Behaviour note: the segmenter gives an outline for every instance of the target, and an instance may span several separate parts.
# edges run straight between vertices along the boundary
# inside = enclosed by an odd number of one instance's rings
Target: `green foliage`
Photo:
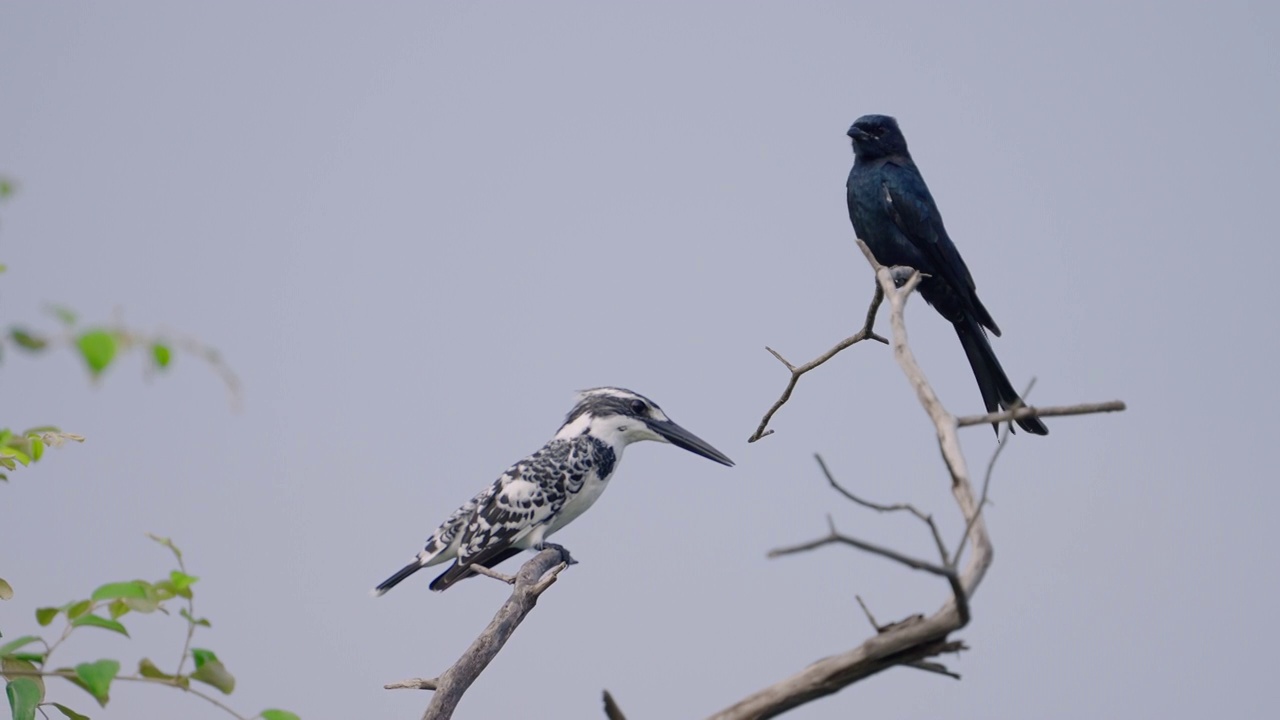
[[[230,694],[235,688],[235,678],[230,674],[212,651],[197,648],[193,648],[191,652],[196,664],[196,670],[191,674],[191,678],[210,685],[220,690],[225,694]]]
[[[109,600],[119,598],[147,598],[147,583],[139,580],[126,582],[105,584],[96,589],[91,595],[91,600]]]
[[[63,715],[71,720],[90,720],[88,716],[83,715],[75,711],[60,703],[49,703],[49,704],[60,711]]]
[[[36,684],[43,697],[44,687],[43,679],[36,673],[33,661],[11,655],[0,658],[0,672],[10,681],[20,678],[29,678]]]
[[[158,369],[162,369],[167,368],[171,360],[172,352],[169,346],[161,342],[154,342],[151,346],[151,353],[153,362]]]
[[[6,428],[0,428],[0,467],[12,471],[20,465],[26,467],[42,458],[47,447],[59,447],[67,441],[84,442],[83,436],[62,432],[52,426],[39,426],[16,434]],[[0,472],[0,481],[8,480],[6,473]]]
[[[84,627],[86,626],[97,627],[119,633],[128,638],[129,635],[126,629],[122,624],[115,620],[107,619],[93,614],[89,614],[78,617],[71,621],[72,627]]]
[[[189,646],[198,627],[210,627],[209,621],[194,615],[194,588],[200,579],[187,572],[181,551],[169,538],[150,535],[151,539],[171,551],[178,567],[154,582],[138,579],[100,584],[87,598],[73,600],[57,607],[44,607],[35,611],[37,625],[48,627],[60,616],[66,621],[61,634],[52,640],[33,634],[21,636],[0,645],[0,657],[13,719],[33,717],[37,706],[53,707],[69,718],[85,717],[69,707],[44,701],[44,678],[57,677],[83,689],[104,707],[109,703],[111,683],[120,678],[189,690],[193,681],[209,685],[224,694],[232,694],[237,681],[213,650]],[[110,658],[50,670],[49,658],[72,633],[84,627],[98,627],[128,637],[129,633],[120,619],[131,613],[175,615],[165,606],[171,603],[180,604],[176,617],[182,619],[185,639],[180,661],[171,673],[149,659],[140,660],[135,675],[120,675],[121,661]],[[282,710],[267,710],[260,715],[265,720],[299,720],[298,715]],[[189,672],[183,672],[189,658],[194,668]]]
[[[5,657],[15,654],[17,650],[30,644],[37,642],[43,642],[39,636],[27,635],[4,644],[0,646],[0,657]]]
[[[104,330],[90,330],[78,336],[76,340],[76,345],[79,350],[91,373],[95,377],[99,376],[113,360],[117,353],[119,343],[115,334]]]
[[[83,683],[83,686],[104,708],[109,700],[109,691],[111,683],[119,673],[120,665],[118,661],[110,659],[105,659],[90,663],[79,663],[75,668],[76,677]]]
[[[78,318],[77,314],[67,307],[58,305],[51,305],[46,309],[63,323],[66,327],[72,327],[76,325]]]
[[[48,339],[20,327],[14,327],[10,329],[10,337],[16,346],[22,349],[32,352],[38,352],[45,349],[48,345]]]
[[[59,678],[86,691],[104,708],[110,700],[111,684],[118,679],[168,686],[191,692],[238,718],[228,707],[191,687],[192,680],[212,686],[225,694],[232,694],[236,680],[212,650],[190,647],[196,628],[211,628],[209,620],[194,616],[194,587],[199,578],[187,572],[181,552],[168,538],[149,536],[172,552],[178,567],[154,582],[137,579],[101,584],[87,598],[73,600],[63,605],[38,608],[35,612],[36,625],[46,629],[61,616],[65,621],[60,635],[49,639],[33,633],[0,643],[0,671],[13,720],[35,720],[36,714],[48,719],[51,707],[72,720],[89,720],[70,706],[45,700],[45,678]],[[120,327],[80,327],[77,314],[64,306],[51,306],[48,311],[62,324],[62,332],[43,333],[17,324],[0,331],[0,350],[6,345],[37,356],[57,347],[71,347],[85,363],[91,377],[97,380],[123,352],[145,347],[151,371],[163,371],[172,364],[175,347],[206,360],[227,384],[234,405],[238,400],[238,381],[215,350],[188,339],[176,344],[163,337],[151,337]],[[52,669],[49,659],[76,630],[86,627],[104,629],[128,638],[130,634],[121,619],[132,613],[173,615],[165,604],[180,604],[177,615],[183,622],[185,640],[175,670],[168,672],[146,657],[138,663],[137,674],[120,676],[121,661],[110,658]],[[0,428],[0,470],[9,471],[41,461],[48,447],[59,447],[67,441],[83,442],[85,438],[47,425],[18,433]],[[272,708],[259,714],[265,720],[300,720],[296,714]],[[9,600],[15,594],[9,583],[0,577],[0,600]],[[12,182],[0,176],[0,201],[15,190]],[[189,658],[194,669],[184,673]],[[1,471],[0,482],[9,478]],[[0,274],[8,269],[0,263]]]
[[[34,720],[37,708],[42,699],[42,693],[37,683],[30,678],[20,677],[7,683],[6,692],[14,720]]]

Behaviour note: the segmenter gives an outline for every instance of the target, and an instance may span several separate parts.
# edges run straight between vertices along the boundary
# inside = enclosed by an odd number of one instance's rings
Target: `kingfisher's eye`
[[[636,414],[641,415],[645,414],[647,407],[644,401],[638,399],[631,402],[631,410]]]

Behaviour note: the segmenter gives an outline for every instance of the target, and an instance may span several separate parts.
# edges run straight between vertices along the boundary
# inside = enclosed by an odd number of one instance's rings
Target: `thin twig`
[[[867,619],[875,631],[878,633],[882,632],[882,628],[876,620],[866,604],[860,596],[855,594],[855,598],[862,609]]]
[[[188,592],[186,597],[187,603],[187,631],[180,659],[174,675],[181,675],[187,657],[189,652],[196,625],[196,617],[194,611],[193,593]],[[187,574],[184,562],[180,553],[175,552],[175,556],[181,573],[185,576]]]
[[[891,549],[882,547],[859,539],[843,535],[836,531],[832,525],[828,535],[812,541],[791,546],[786,546],[769,551],[766,557],[773,558],[809,551],[831,544],[845,544],[889,559],[914,569],[945,577],[954,576],[954,571],[949,568],[912,557]]]
[[[962,679],[959,674],[951,671],[943,664],[934,662],[921,660],[905,664],[906,666],[951,677],[957,680]]]
[[[134,675],[116,675],[113,680],[127,681],[172,687],[200,698],[214,705],[239,720],[249,720],[248,716],[242,716],[220,701],[213,697],[189,686],[184,686],[175,680],[160,678],[151,678]],[[76,673],[70,670],[55,670],[51,671],[16,669],[5,668],[4,674],[10,676],[51,677],[57,677],[78,680]]]
[[[415,678],[406,680],[389,683],[384,685],[384,689],[416,689],[429,690],[433,691],[438,689],[439,683],[438,678],[432,678],[428,679],[422,678]]]
[[[748,440],[751,444],[773,433],[771,429],[765,430],[772,417],[789,399],[800,377],[831,359],[838,353],[859,342],[871,339],[888,345],[888,340],[874,332],[873,328],[877,312],[884,297],[882,288],[877,285],[862,328],[855,334],[843,340],[813,360],[798,367],[793,365],[774,349],[767,347],[765,348],[786,367],[791,374],[789,381],[781,396],[765,414],[756,430]]]
[[[472,571],[478,574],[501,581],[509,585],[513,585],[516,580],[515,576],[502,573],[485,566],[477,564],[468,566]]]
[[[966,524],[965,531],[958,544],[956,557],[954,562],[958,564],[960,555],[963,551],[968,535],[970,527],[983,512],[988,502],[988,494],[994,467],[1013,431],[1013,421],[1009,420],[1002,428],[997,441],[997,446],[988,463],[985,474],[977,511]],[[1037,379],[1033,377],[1011,410],[1021,407],[1025,404],[1025,398],[1029,396],[1035,385]]]
[[[1096,403],[1086,403],[1067,406],[1059,406],[1043,407],[1027,406],[1015,409],[981,415],[964,416],[956,419],[957,427],[964,427],[1002,422],[1032,417],[1069,416],[1124,411],[1127,405],[1121,400]]]
[[[857,496],[842,486],[837,482],[820,454],[815,453],[815,457],[824,475],[832,487],[848,499],[858,504],[881,513],[901,511],[909,512],[926,524],[930,530],[944,565],[951,563],[950,556],[938,529],[931,515],[925,514],[909,503],[901,503],[890,505],[885,505],[866,500]]]

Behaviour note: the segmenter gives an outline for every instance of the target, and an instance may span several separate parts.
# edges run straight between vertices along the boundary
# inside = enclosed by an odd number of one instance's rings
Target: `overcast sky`
[[[804,379],[764,441],[744,442],[787,381],[767,344],[799,364],[857,329],[873,288],[843,207],[850,121],[867,112],[894,114],[1003,335],[993,346],[1018,387],[1034,376],[1039,405],[1125,399],[1126,414],[1051,420],[1048,438],[1016,436],[998,465],[989,520],[996,560],[974,603],[965,655],[945,660],[963,681],[897,668],[791,713],[787,718],[1259,717],[1273,710],[1280,493],[1269,447],[1277,436],[1276,207],[1280,116],[1280,15],[1274,3],[452,3],[6,3],[0,4],[0,172],[21,185],[0,211],[0,320],[53,328],[46,303],[69,304],[91,321],[184,332],[219,348],[245,384],[243,411],[233,412],[217,376],[187,355],[149,382],[140,357],[123,358],[95,387],[71,353],[3,359],[0,426],[55,423],[88,437],[0,485],[0,572],[18,591],[0,610],[5,636],[36,630],[31,609],[77,599],[104,581],[164,575],[171,563],[143,534],[173,535],[198,577],[197,612],[214,622],[194,643],[215,650],[241,682],[229,703],[247,714],[282,706],[307,718],[417,718],[428,694],[381,689],[384,682],[442,672],[484,626],[508,590],[483,578],[435,595],[424,572],[375,601],[367,590],[410,559],[443,516],[553,434],[578,389],[607,384],[634,388],[739,463],[731,470],[665,444],[633,446],[600,503],[557,536],[578,558],[464,699],[458,717],[600,718],[600,689],[610,688],[633,720],[704,716],[869,635],[855,593],[884,621],[935,610],[948,597],[946,583],[844,548],[767,561],[769,548],[819,537],[829,512],[843,531],[925,556],[931,541],[917,522],[868,514],[832,493],[811,458],[820,451],[843,482],[871,499],[912,502],[940,517],[951,539],[961,530],[930,427],[886,347],[860,344]],[[981,410],[980,397],[953,331],[917,298],[907,313],[915,350],[942,398],[957,415]],[[133,640],[88,629],[59,649],[55,662],[146,656],[171,669],[183,642],[178,618],[129,617]],[[159,688],[118,685],[105,712],[72,685],[49,683],[52,696],[101,718],[222,717],[211,705]],[[980,469],[996,446],[989,429],[965,432],[970,464]]]

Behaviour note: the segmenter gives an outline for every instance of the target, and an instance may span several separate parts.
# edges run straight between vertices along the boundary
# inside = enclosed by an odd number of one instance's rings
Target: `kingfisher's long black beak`
[[[734,466],[733,461],[709,444],[670,420],[650,420],[645,421],[648,427],[672,444],[676,446],[728,466]]]

